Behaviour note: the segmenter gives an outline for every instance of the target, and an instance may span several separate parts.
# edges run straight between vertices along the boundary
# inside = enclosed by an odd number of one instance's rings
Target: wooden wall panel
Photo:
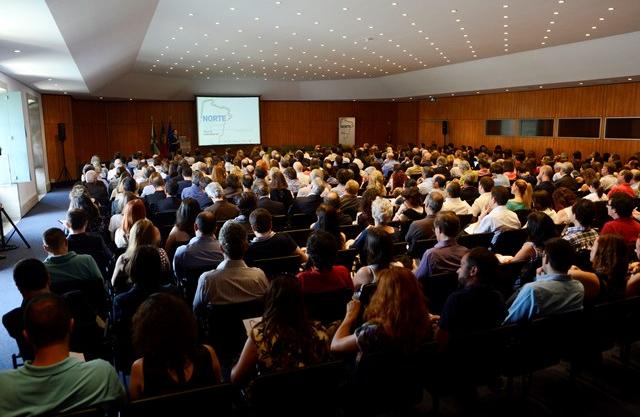
[[[412,143],[414,144],[418,142],[418,134],[420,103],[418,102],[405,102],[403,103],[398,103],[397,108],[397,131],[396,135],[398,144],[407,144]]]
[[[609,85],[502,93],[461,97],[445,97],[433,102],[427,100],[421,101],[419,108],[420,115],[418,132],[421,142],[441,144],[440,120],[449,120],[449,140],[458,145],[466,144],[477,147],[483,144],[492,147],[498,144],[515,149],[533,150],[540,156],[548,146],[558,152],[572,152],[580,149],[584,155],[597,151],[604,152],[618,152],[625,158],[640,150],[640,141],[569,138],[545,138],[486,136],[484,132],[484,123],[486,119],[518,118],[540,118],[630,116],[640,117],[640,82]]]
[[[42,99],[44,126],[44,132],[46,144],[49,175],[50,180],[54,182],[58,179],[63,167],[63,148],[66,161],[66,166],[72,177],[76,177],[78,173],[77,163],[75,154],[74,127],[73,121],[72,100],[70,96],[59,96],[43,95]],[[63,145],[57,138],[58,130],[58,123],[65,123],[66,133],[66,140]]]

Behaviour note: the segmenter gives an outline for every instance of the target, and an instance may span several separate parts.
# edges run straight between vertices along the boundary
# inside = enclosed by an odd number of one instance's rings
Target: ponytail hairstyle
[[[523,204],[531,209],[533,192],[532,185],[526,181],[522,179],[517,179],[514,183],[520,194]]]

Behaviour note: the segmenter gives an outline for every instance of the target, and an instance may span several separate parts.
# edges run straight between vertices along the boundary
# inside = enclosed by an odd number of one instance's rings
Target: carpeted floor
[[[29,213],[18,222],[17,226],[31,246],[31,250],[27,248],[16,233],[9,242],[19,247],[15,250],[2,252],[7,258],[0,261],[0,316],[19,305],[21,301],[21,297],[14,284],[12,277],[13,267],[19,260],[32,257],[44,259],[46,255],[42,247],[41,237],[43,232],[50,227],[60,227],[59,220],[64,218],[68,205],[68,189],[59,189],[48,193]],[[17,347],[14,340],[7,334],[4,326],[0,326],[0,369],[11,368],[11,354],[17,352]]]

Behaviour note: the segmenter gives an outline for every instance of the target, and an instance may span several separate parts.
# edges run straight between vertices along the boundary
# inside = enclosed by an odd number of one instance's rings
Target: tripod
[[[10,239],[13,237],[14,233],[17,233],[21,239],[30,250],[31,246],[27,241],[18,228],[9,216],[2,205],[0,203],[0,252],[3,251],[14,250],[18,246],[9,244]],[[12,226],[13,230],[9,236],[5,237],[4,229],[2,219],[3,215]]]
[[[70,172],[69,172],[66,166],[66,158],[64,148],[64,143],[65,143],[64,139],[61,139],[62,153],[62,160],[63,166],[57,179],[56,182],[68,181],[72,181],[71,180]]]

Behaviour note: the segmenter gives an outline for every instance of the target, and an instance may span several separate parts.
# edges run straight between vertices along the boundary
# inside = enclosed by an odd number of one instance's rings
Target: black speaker
[[[65,124],[63,123],[58,123],[57,127],[58,129],[58,134],[57,136],[59,141],[64,142],[66,139],[66,131]]]
[[[442,120],[442,133],[445,137],[448,133],[448,121],[444,120],[443,122]]]

